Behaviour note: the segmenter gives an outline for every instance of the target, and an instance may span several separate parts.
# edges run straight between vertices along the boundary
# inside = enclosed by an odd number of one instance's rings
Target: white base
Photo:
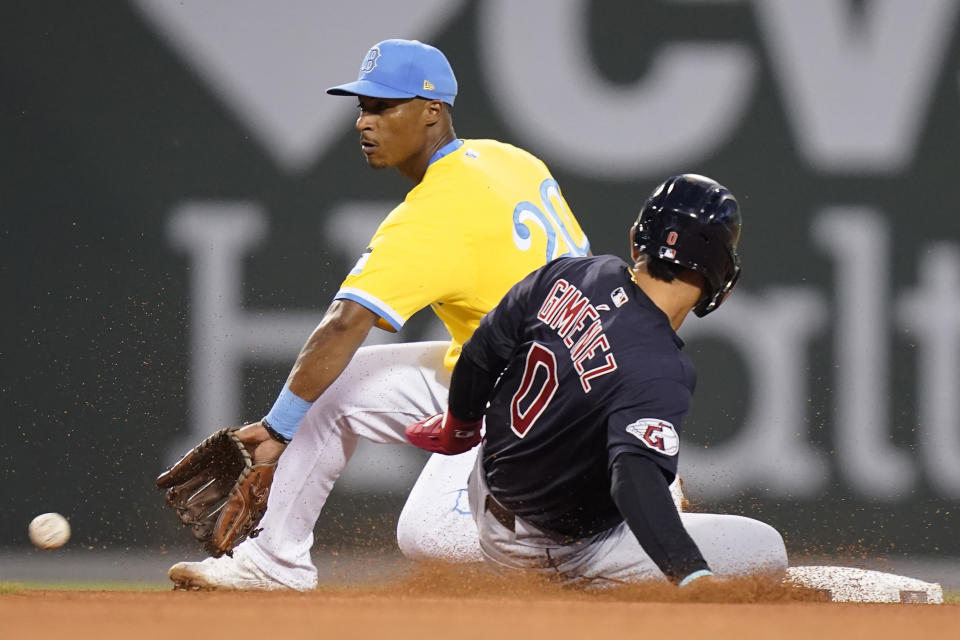
[[[913,603],[939,604],[943,603],[942,585],[890,573],[849,567],[829,566],[800,566],[787,568],[786,578],[798,586],[827,591],[832,602],[891,603]]]

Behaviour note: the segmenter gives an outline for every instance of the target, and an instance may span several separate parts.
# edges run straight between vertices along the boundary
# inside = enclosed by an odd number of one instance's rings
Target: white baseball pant
[[[603,587],[617,584],[665,579],[663,574],[637,541],[628,525],[624,523],[604,532],[570,544],[559,544],[534,525],[515,516],[512,531],[484,507],[488,490],[478,463],[469,478],[469,501],[475,517],[482,554],[493,565],[502,568],[532,570],[561,581],[591,587]],[[740,516],[715,514],[681,513],[683,524],[702,552],[708,564],[716,575],[723,577],[764,574],[780,579],[786,570],[787,558],[782,539],[777,531],[764,523]]]

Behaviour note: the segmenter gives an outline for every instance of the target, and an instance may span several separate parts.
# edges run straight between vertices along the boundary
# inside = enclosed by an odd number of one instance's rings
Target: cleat
[[[216,558],[211,557],[199,562],[181,562],[174,565],[168,570],[168,576],[174,584],[174,590],[192,591],[227,590],[258,590],[262,591],[287,590],[291,588],[267,575],[249,559],[242,549],[238,548],[234,552],[233,557],[223,556]]]

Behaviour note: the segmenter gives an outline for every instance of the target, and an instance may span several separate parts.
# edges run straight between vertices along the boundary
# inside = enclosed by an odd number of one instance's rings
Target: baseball
[[[58,513],[45,513],[35,517],[28,526],[28,534],[31,541],[37,548],[45,550],[55,549],[64,545],[70,539],[70,525],[64,517]]]

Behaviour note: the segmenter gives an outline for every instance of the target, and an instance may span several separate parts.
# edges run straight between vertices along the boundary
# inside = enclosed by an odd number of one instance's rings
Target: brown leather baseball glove
[[[247,537],[256,537],[262,529],[256,529],[266,509],[269,492],[277,462],[254,464],[250,453],[235,433],[238,427],[218,430],[194,448],[172,467],[160,475],[156,481],[158,487],[166,490],[166,503],[175,509],[182,523],[191,527],[194,536],[213,557],[232,554],[232,550]]]

